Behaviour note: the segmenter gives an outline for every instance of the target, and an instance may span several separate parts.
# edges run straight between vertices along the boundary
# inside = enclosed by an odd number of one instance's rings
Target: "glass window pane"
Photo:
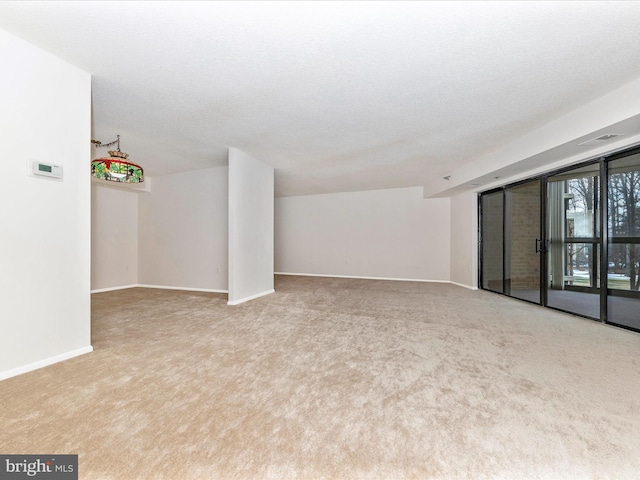
[[[482,217],[482,223],[481,227],[482,237],[482,288],[500,293],[504,293],[503,278],[503,194],[501,190],[500,192],[486,194],[481,197]]]
[[[549,178],[549,184],[562,195],[557,201],[564,201],[564,209],[565,222],[564,229],[566,238],[593,238],[599,236],[599,164],[595,163],[578,168]],[[559,206],[549,205],[552,207],[560,213]]]
[[[598,215],[595,202],[598,197],[598,177],[585,177],[583,178],[567,180],[566,207],[566,226],[567,238],[592,238],[598,236],[597,225]]]
[[[608,288],[611,289],[633,291],[638,291],[640,286],[640,245],[636,244],[610,244],[609,249],[608,278]]]
[[[594,244],[578,243],[568,243],[566,246],[566,253],[565,257],[567,261],[565,273],[565,285],[589,287],[594,286],[595,282],[594,278],[597,265],[593,256],[594,252]]]
[[[599,205],[600,201],[600,163],[594,163],[577,168],[549,178],[547,186],[547,233],[548,239],[547,260],[548,276],[547,305],[555,308],[598,319],[600,315],[600,278],[599,271],[600,245]],[[580,242],[579,239],[592,240],[588,242]]]
[[[608,225],[609,235],[607,276],[608,288],[608,306],[607,321],[640,330],[640,269],[640,153],[608,162],[608,196],[609,212]]]
[[[609,192],[609,236],[614,237],[640,237],[640,155],[635,155],[610,162],[608,186]]]
[[[540,181],[536,180],[507,188],[506,193],[506,200],[505,245],[506,249],[505,262],[505,287],[506,293],[514,297],[537,303],[540,303],[540,256],[539,247],[541,239],[540,228],[541,201],[540,196]]]

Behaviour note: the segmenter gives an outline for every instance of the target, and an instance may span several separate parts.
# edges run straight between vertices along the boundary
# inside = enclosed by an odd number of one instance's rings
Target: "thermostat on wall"
[[[62,179],[63,173],[62,166],[54,164],[37,161],[33,160],[33,173],[34,175],[50,177],[58,179]]]

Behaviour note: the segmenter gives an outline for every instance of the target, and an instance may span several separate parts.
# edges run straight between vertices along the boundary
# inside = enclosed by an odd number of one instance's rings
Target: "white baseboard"
[[[0,373],[0,381],[48,366],[56,363],[70,359],[83,354],[89,353],[93,351],[93,348],[90,344],[89,346],[67,352],[19,367],[9,370]]]
[[[112,287],[99,289],[91,290],[90,294],[91,293],[100,293],[119,290],[133,288],[140,286],[136,284],[131,284],[133,285],[128,285]]]
[[[361,279],[372,280],[398,281],[409,282],[437,283],[451,283],[450,281],[444,280],[438,280],[416,279],[405,278],[383,277],[356,276],[344,275],[315,274],[294,273],[281,272],[275,272],[275,274],[280,275],[303,276],[317,277],[336,278]]]
[[[292,273],[284,272],[275,272],[276,275],[283,275],[300,276],[315,277],[338,278],[358,279],[375,280],[396,281],[411,282],[434,283],[447,283],[473,290],[477,290],[477,287],[466,285],[460,283],[447,280],[410,279],[408,278],[380,277],[356,276],[340,275],[318,274]]]
[[[257,298],[268,295],[275,292],[275,291],[276,290],[272,289],[267,291],[240,299],[239,300],[229,301],[228,300],[227,305],[237,305]]]
[[[227,294],[228,290],[209,289],[199,288],[185,287],[181,287],[158,285],[138,284],[129,285],[123,286],[92,290],[91,293],[99,293],[112,291],[133,288],[147,288],[162,289],[173,290],[190,291],[212,293],[222,293]]]
[[[189,287],[180,287],[160,285],[138,284],[137,287],[146,288],[163,289],[172,290],[189,291],[211,293],[222,293],[227,294],[228,290],[213,289],[209,289]]]
[[[473,291],[478,290],[478,287],[475,287],[468,285],[452,281],[448,282],[454,285],[468,289]]]

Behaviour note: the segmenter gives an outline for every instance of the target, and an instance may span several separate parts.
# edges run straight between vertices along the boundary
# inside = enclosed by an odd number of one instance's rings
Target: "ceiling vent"
[[[608,133],[610,134],[605,134],[589,140],[579,144],[581,146],[591,146],[598,145],[617,137],[621,136],[623,134]]]

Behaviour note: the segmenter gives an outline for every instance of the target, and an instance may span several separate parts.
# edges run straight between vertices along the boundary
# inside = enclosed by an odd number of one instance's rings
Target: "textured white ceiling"
[[[432,177],[442,175],[640,76],[640,2],[205,2],[55,2],[0,2],[0,26],[93,74],[94,137],[106,142],[121,134],[122,149],[154,176],[226,164],[228,147],[236,147],[276,167],[276,194],[289,195],[425,185]]]

